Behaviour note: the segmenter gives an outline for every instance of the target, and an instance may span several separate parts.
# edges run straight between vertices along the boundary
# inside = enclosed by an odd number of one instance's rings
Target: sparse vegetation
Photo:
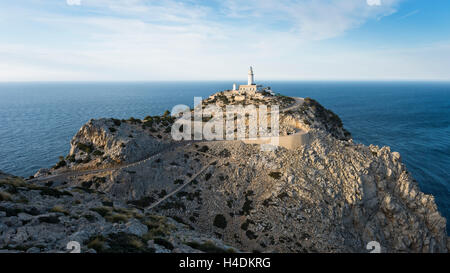
[[[69,155],[65,158],[70,162],[75,162],[76,160],[75,159],[75,155],[73,154],[71,155]]]
[[[90,248],[94,249],[98,253],[146,253],[144,252],[153,253],[155,249],[147,248],[146,243],[143,239],[135,235],[122,232],[109,234],[108,237],[106,237],[100,235],[91,237],[85,244]]]
[[[112,119],[115,126],[120,126],[121,125],[121,121],[118,119],[113,119],[115,118]]]
[[[54,215],[50,216],[41,216],[37,219],[42,223],[57,224],[60,222],[60,221],[58,216],[53,216]]]
[[[98,236],[91,238],[89,242],[87,243],[87,247],[91,249],[93,249],[98,253],[100,253],[104,251],[105,247],[105,239],[104,237],[99,235],[100,236]]]
[[[11,196],[10,194],[6,192],[0,191],[0,201],[9,201],[11,200]]]
[[[65,191],[61,191],[47,187],[38,187],[35,189],[40,190],[40,194],[44,196],[45,195],[54,197],[59,198],[62,196],[66,195],[69,196],[74,196],[69,192]]]
[[[209,149],[209,147],[205,145],[203,146],[199,149],[197,150],[200,152],[206,153]]]
[[[128,123],[129,122],[133,124],[139,124],[143,122],[139,119],[133,118],[135,117],[131,117],[128,119]]]
[[[249,230],[246,231],[246,236],[251,240],[253,240],[257,238],[258,237],[253,231]]]
[[[104,217],[107,221],[115,223],[118,223],[123,222],[123,223],[128,221],[129,217],[126,215],[124,214],[114,213],[110,215],[107,215]]]
[[[112,208],[114,207],[105,206],[101,206],[103,207],[92,208],[89,210],[96,212],[103,217],[108,221],[114,223],[127,222],[129,219],[134,218],[138,218],[136,219],[142,218],[142,215],[138,213],[138,211],[134,209]]]
[[[60,161],[52,168],[57,169],[58,169],[67,165],[66,161],[63,159],[61,160],[60,158]]]
[[[110,213],[111,213],[112,209],[113,208],[105,207],[99,207],[95,208],[91,208],[90,210],[96,212],[102,216],[103,217],[104,217]]]
[[[219,228],[224,229],[226,228],[227,224],[226,218],[221,214],[219,214],[215,216],[214,220],[213,225]]]
[[[99,150],[95,150],[92,154],[95,156],[103,156],[104,154],[104,152]]]
[[[149,196],[146,196],[138,200],[132,200],[127,202],[127,203],[135,206],[140,208],[144,208],[150,206],[155,200],[154,198]]]
[[[157,237],[162,237],[167,236],[173,231],[176,229],[175,226],[169,223],[168,222],[167,218],[163,216],[153,215],[149,215],[143,222],[148,228],[148,233],[144,235],[144,239],[147,240],[153,239]]]
[[[207,173],[206,175],[205,173],[205,180],[208,181],[212,176],[212,174],[211,173]]]
[[[154,239],[154,243],[162,246],[169,250],[173,250],[174,248],[174,246],[168,241],[162,238],[158,237]]]
[[[50,212],[61,213],[66,214],[64,215],[69,215],[69,212],[63,208],[63,207],[59,205],[55,205],[50,211]]]
[[[174,182],[174,184],[183,184],[184,181],[181,179],[176,179]]]
[[[217,246],[211,241],[207,241],[203,243],[193,242],[189,242],[185,244],[195,249],[208,253],[228,253],[235,252],[231,249],[224,249]]]
[[[274,179],[279,180],[282,176],[280,172],[273,172],[269,173],[269,176],[273,178]]]
[[[90,154],[92,152],[93,148],[92,144],[90,144],[78,143],[77,146],[78,149],[88,154]]]

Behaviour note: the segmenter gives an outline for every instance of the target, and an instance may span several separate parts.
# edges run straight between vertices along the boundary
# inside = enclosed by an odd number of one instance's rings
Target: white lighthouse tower
[[[248,91],[252,92],[256,92],[260,86],[256,85],[254,79],[253,67],[252,69],[251,65],[248,72],[248,84],[246,85],[240,85],[239,87],[239,91],[248,92]]]
[[[248,73],[248,85],[254,85],[254,76],[252,66],[250,66]]]

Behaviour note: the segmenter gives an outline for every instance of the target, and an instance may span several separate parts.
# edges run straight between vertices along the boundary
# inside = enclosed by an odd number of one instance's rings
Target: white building
[[[263,86],[259,85],[257,85],[254,80],[254,77],[253,68],[250,66],[248,73],[248,84],[246,85],[240,85],[239,87],[239,91],[252,91],[254,92],[258,91],[259,88]]]

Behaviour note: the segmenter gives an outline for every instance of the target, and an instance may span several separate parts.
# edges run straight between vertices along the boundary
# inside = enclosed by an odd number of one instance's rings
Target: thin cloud
[[[258,78],[285,79],[314,78],[344,78],[373,77],[380,78],[389,72],[380,60],[406,74],[412,67],[395,65],[411,57],[393,54],[386,58],[378,58],[385,53],[366,50],[356,53],[344,48],[336,49],[327,39],[338,37],[370,20],[375,20],[396,12],[399,0],[384,0],[380,7],[371,7],[363,0],[333,0],[321,1],[307,0],[299,1],[287,0],[207,1],[212,5],[205,5],[203,0],[183,2],[170,0],[153,1],[133,0],[83,0],[76,13],[55,13],[54,6],[45,1],[41,3],[49,9],[35,9],[31,7],[26,11],[28,16],[15,16],[27,19],[19,22],[40,26],[45,35],[55,35],[49,38],[38,34],[35,43],[3,42],[0,47],[0,63],[13,64],[14,69],[7,70],[4,66],[0,74],[0,80],[23,79],[57,80],[51,76],[58,75],[58,80],[164,80],[176,78],[180,80],[195,79],[238,79],[245,74],[247,65],[255,65]],[[72,40],[59,39],[60,34]],[[389,76],[395,77],[396,69]],[[410,59],[409,63],[420,63]],[[22,66],[24,73],[19,73]]]
[[[81,4],[81,0],[66,0],[67,5],[72,6],[80,6]]]
[[[409,17],[413,16],[419,13],[421,11],[419,10],[415,10],[399,17],[400,20],[405,19]]]

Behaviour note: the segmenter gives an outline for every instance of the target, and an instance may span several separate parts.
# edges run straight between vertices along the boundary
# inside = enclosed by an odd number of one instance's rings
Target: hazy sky
[[[90,81],[215,80],[245,81],[249,64],[255,67],[256,80],[383,80],[399,79],[420,80],[450,80],[450,0],[199,0],[176,1],[172,0],[17,0],[11,1],[1,0],[0,8],[0,81]]]

